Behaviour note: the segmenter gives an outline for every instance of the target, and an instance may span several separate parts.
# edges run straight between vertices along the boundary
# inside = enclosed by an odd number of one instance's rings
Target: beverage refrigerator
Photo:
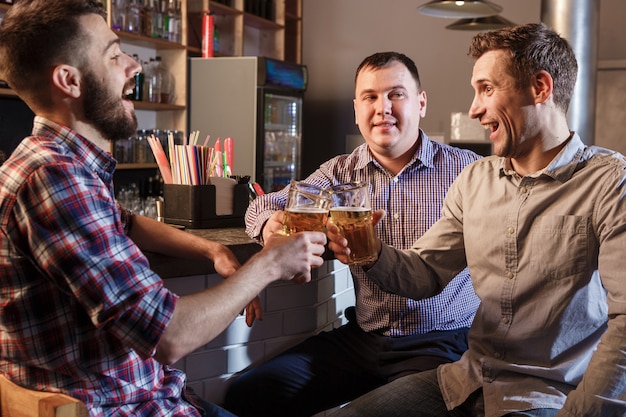
[[[280,189],[294,179],[300,179],[303,99],[307,84],[307,70],[305,66],[263,57],[241,57],[190,58],[189,66],[188,123],[188,132],[199,131],[201,142],[210,134],[209,144],[214,144],[218,136],[223,144],[225,137],[232,137],[234,145],[234,158],[232,174],[244,176],[248,175],[268,192]]]

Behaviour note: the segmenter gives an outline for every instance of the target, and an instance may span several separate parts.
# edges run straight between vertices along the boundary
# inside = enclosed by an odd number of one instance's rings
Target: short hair
[[[401,53],[395,52],[378,52],[367,57],[361,62],[356,71],[355,80],[355,85],[359,74],[363,69],[368,68],[379,69],[387,66],[395,62],[400,62],[406,67],[416,82],[419,93],[422,91],[419,73],[416,65],[412,59]]]
[[[106,12],[101,2],[93,0],[56,0],[52,3],[48,0],[18,0],[7,12],[0,26],[0,78],[4,79],[21,97],[40,102],[45,98],[36,94],[49,86],[50,71],[55,64],[62,63],[79,66],[83,59],[85,34],[78,22],[79,17],[90,14],[97,14],[106,19]]]
[[[497,50],[505,51],[509,57],[505,64],[509,72],[516,80],[516,88],[520,89],[528,86],[533,76],[539,71],[543,70],[549,73],[553,79],[553,94],[555,105],[565,113],[567,112],[573,92],[577,76],[578,66],[575,55],[569,43],[553,30],[542,23],[533,23],[498,30],[483,32],[475,35],[471,42],[468,55],[477,59],[487,52]]]

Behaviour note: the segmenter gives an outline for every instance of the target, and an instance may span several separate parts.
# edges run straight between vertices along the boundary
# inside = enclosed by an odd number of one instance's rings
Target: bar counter
[[[312,281],[306,284],[297,284],[287,281],[279,281],[269,285],[259,294],[264,320],[255,322],[251,328],[246,325],[244,316],[238,316],[228,328],[208,344],[189,354],[173,366],[186,372],[190,386],[206,400],[221,404],[230,378],[249,366],[264,361],[310,336],[346,323],[344,310],[355,303],[352,278],[348,267],[335,260],[327,252],[325,264],[312,270]],[[146,253],[152,269],[160,275],[168,289],[181,296],[191,294],[219,284],[224,279],[216,273],[211,262],[203,261],[194,261],[152,253]],[[243,226],[229,228],[209,229],[184,229],[189,233],[224,244],[231,250],[242,264],[263,248],[246,234]]]
[[[261,250],[262,246],[250,238],[245,232],[244,227],[234,227],[232,228],[200,229],[185,229],[186,232],[223,244],[229,248],[235,255],[240,263],[244,263],[253,255]],[[150,263],[152,269],[156,272],[163,278],[169,278],[210,274],[216,273],[211,262],[189,260],[152,253],[145,253]]]

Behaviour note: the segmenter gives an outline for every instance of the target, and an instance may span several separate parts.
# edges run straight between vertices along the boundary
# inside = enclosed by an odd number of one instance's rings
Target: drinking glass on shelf
[[[372,220],[372,211],[370,200],[369,184],[365,182],[352,182],[331,187],[330,192],[332,202],[330,210],[331,220],[338,228],[341,234],[347,241],[350,249],[349,262],[352,265],[366,264],[375,261],[378,257]]]
[[[319,231],[323,232],[328,216],[328,210],[330,203],[329,190],[299,181],[291,181],[285,212],[283,220],[282,234],[287,235],[302,231]]]

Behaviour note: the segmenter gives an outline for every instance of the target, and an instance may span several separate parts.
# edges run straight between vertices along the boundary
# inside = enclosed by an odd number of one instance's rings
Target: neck
[[[543,138],[539,140],[540,146],[535,147],[521,157],[513,157],[509,159],[512,167],[519,175],[523,176],[528,175],[541,170],[548,166],[554,158],[566,145],[573,136],[573,133],[568,130],[566,134],[556,135],[553,137]]]

